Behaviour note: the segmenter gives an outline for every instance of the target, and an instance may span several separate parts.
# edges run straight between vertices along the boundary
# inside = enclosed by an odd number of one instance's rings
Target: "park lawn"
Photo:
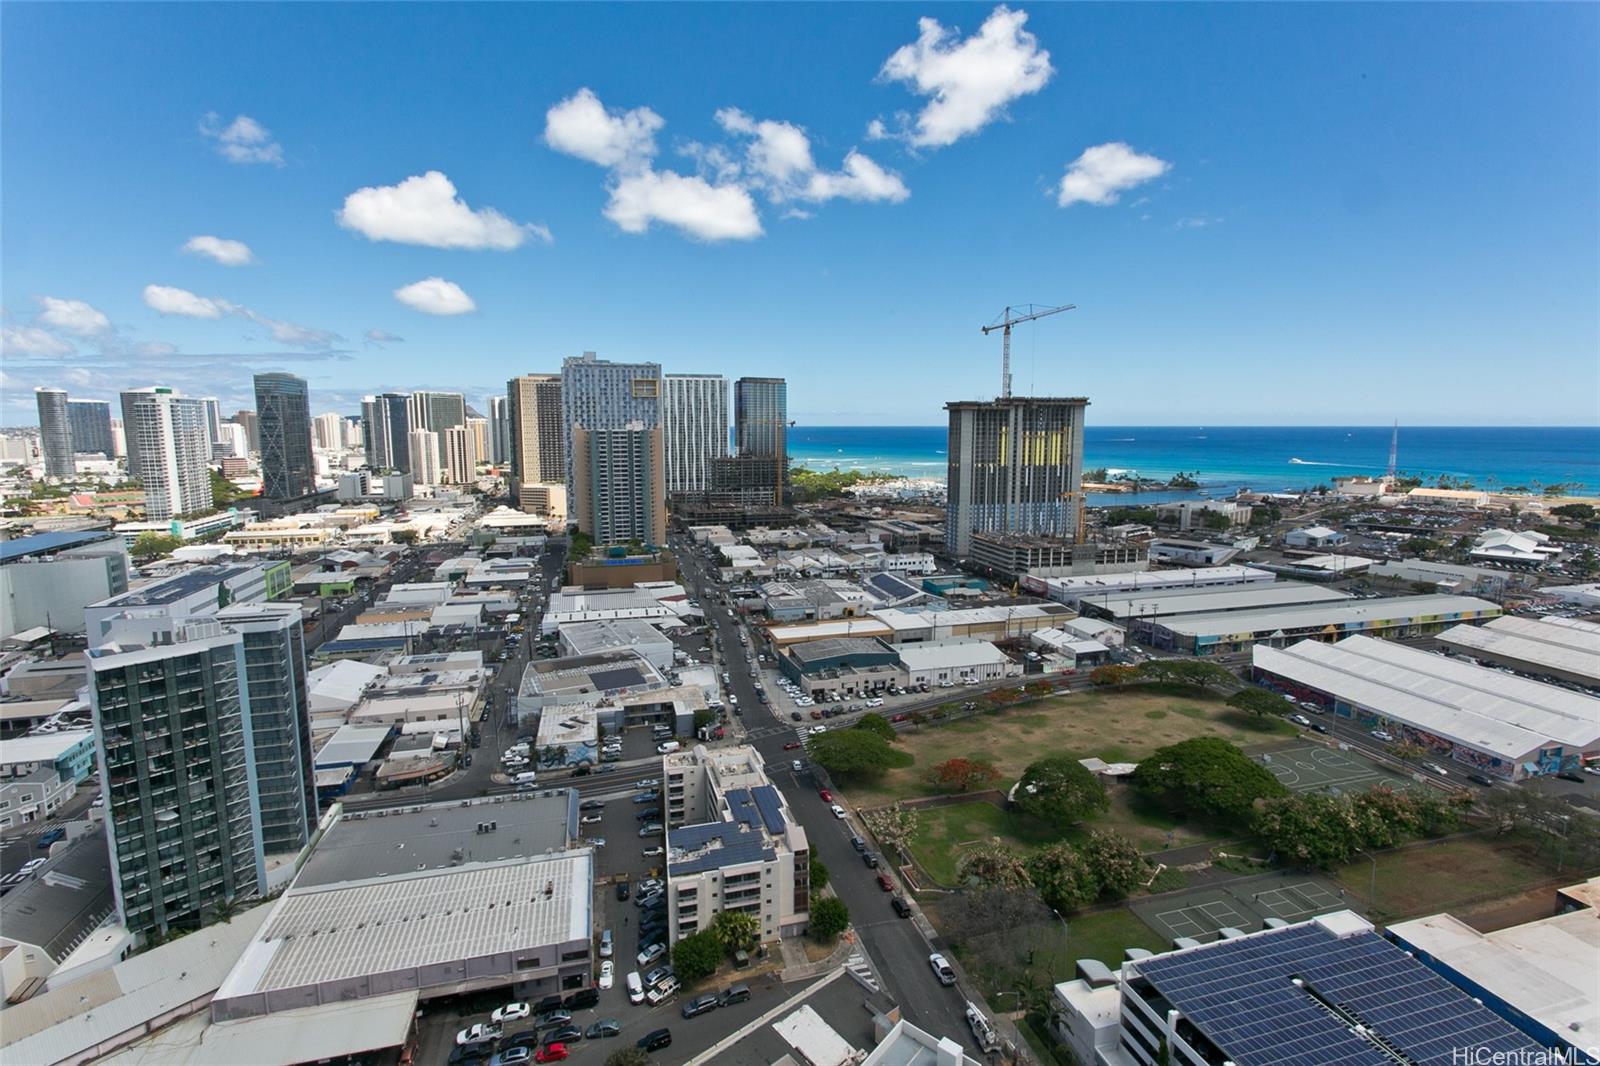
[[[1197,736],[1219,736],[1243,747],[1294,733],[1294,727],[1278,719],[1255,719],[1229,708],[1216,696],[1178,693],[1149,686],[1133,686],[1122,690],[1091,691],[1052,698],[993,715],[982,714],[943,725],[933,722],[900,736],[894,747],[914,757],[912,766],[888,770],[878,781],[849,788],[850,799],[857,807],[870,807],[931,794],[922,777],[929,767],[958,756],[991,760],[1004,778],[1000,786],[1007,789],[1030,763],[1048,754],[1068,754],[1075,758],[1095,756],[1110,762],[1137,761],[1158,748]]]
[[[1531,846],[1514,838],[1473,837],[1456,839],[1376,854],[1376,911],[1384,920],[1393,921],[1460,908],[1466,904],[1515,894],[1556,876],[1554,863],[1537,855]],[[1364,858],[1335,872],[1334,876],[1348,893],[1367,904],[1373,880],[1373,861]],[[1574,880],[1580,879],[1579,872],[1569,866],[1566,874]]]
[[[1120,965],[1126,948],[1142,948],[1155,952],[1163,951],[1170,946],[1166,940],[1142,921],[1130,909],[1121,908],[1069,917],[1067,943],[1073,959],[1092,958],[1099,960],[1115,971]],[[1057,977],[1058,981],[1071,979],[1072,973]]]

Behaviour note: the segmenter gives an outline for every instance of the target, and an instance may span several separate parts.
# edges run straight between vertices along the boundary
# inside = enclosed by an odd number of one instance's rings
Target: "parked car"
[[[592,987],[573,991],[564,998],[563,1005],[566,1011],[583,1009],[595,1006],[598,1002],[598,990]]]
[[[642,967],[650,964],[666,954],[666,946],[661,943],[656,943],[639,952],[636,958],[637,964]]]
[[[535,1014],[538,1015],[561,1009],[563,1003],[562,996],[558,994],[551,994],[543,997],[533,1008]]]
[[[489,1066],[521,1066],[532,1061],[534,1053],[530,1048],[522,1046],[514,1046],[503,1050],[489,1059]]]
[[[719,1006],[718,996],[711,994],[704,994],[694,998],[681,1008],[681,1014],[683,1018],[690,1019],[715,1009]]]
[[[621,1024],[615,1019],[601,1019],[590,1025],[584,1032],[584,1039],[591,1040],[616,1037],[620,1034]]]
[[[502,1028],[499,1024],[487,1023],[476,1023],[458,1032],[456,1039],[456,1045],[468,1045],[485,1044],[498,1039],[502,1034]]]
[[[647,824],[640,828],[637,835],[642,838],[658,835],[663,832],[663,826],[659,823],[653,822]]]
[[[540,1064],[564,1061],[570,1056],[565,1043],[555,1043],[539,1049],[534,1053],[533,1062]]]
[[[878,868],[880,864],[878,857],[873,853],[869,851],[862,853],[862,858],[865,865],[869,868]]]
[[[909,918],[912,913],[911,907],[905,899],[895,894],[891,899],[891,907],[900,918]]]
[[[821,789],[818,794],[821,800],[825,803],[832,803],[833,798],[830,791],[826,789]]]
[[[1578,783],[1587,783],[1587,779],[1580,773],[1569,770],[1565,770],[1557,773],[1555,776],[1560,779]]]
[[[670,1046],[672,1041],[670,1030],[666,1028],[662,1028],[653,1031],[637,1041],[637,1046],[642,1050],[647,1052],[660,1050]]]
[[[731,986],[723,991],[717,998],[719,1007],[724,1007],[744,1002],[750,999],[751,991],[748,986],[740,984]]]
[[[598,988],[602,990],[608,990],[612,988],[614,983],[614,963],[608,959],[601,964],[598,980]]]
[[[532,1006],[527,1002],[513,1002],[494,1010],[491,1014],[491,1022],[499,1024],[526,1018],[532,1014]]]
[[[535,1027],[540,1030],[555,1028],[570,1024],[573,1018],[570,1012],[564,1009],[557,1009],[541,1013],[536,1020]]]
[[[655,968],[646,973],[642,983],[646,989],[652,988],[673,977],[674,973],[670,965],[663,965]]]
[[[864,853],[867,849],[865,840],[857,835],[852,835],[850,842],[852,846],[857,853]]]
[[[681,986],[675,978],[671,978],[652,989],[646,996],[646,1002],[652,1007],[657,1006],[676,995]]]
[[[841,820],[845,819],[847,815],[845,809],[836,803],[831,806],[831,811],[834,817]]]
[[[891,880],[886,874],[881,873],[876,877],[876,882],[879,888],[885,892],[894,892],[894,886]]]
[[[641,854],[645,857],[657,857],[664,854],[664,847],[656,845],[644,849]]]
[[[548,1046],[579,1041],[584,1037],[581,1028],[574,1025],[567,1025],[545,1035],[543,1042]]]
[[[944,956],[938,953],[933,953],[928,956],[929,965],[942,985],[949,986],[956,984],[956,974]]]
[[[628,901],[630,894],[630,889],[628,881],[619,881],[616,886],[616,897],[618,901]]]

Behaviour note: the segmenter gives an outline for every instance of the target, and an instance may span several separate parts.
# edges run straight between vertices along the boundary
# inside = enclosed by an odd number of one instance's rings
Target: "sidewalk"
[[[860,949],[859,940],[847,932],[839,941],[834,950],[824,959],[813,962],[808,960],[801,942],[803,938],[787,938],[780,941],[780,949],[785,963],[779,977],[786,983],[807,979],[818,976],[843,965],[849,956]]]

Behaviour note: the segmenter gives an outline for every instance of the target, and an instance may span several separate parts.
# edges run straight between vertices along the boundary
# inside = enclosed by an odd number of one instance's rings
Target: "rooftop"
[[[40,733],[18,737],[0,742],[0,765],[37,762],[41,763],[52,762],[74,747],[93,737],[92,730],[65,730],[52,733]]]
[[[347,764],[361,764],[373,759],[377,751],[388,738],[391,727],[387,725],[362,726],[358,725],[345,725],[338,729],[316,753],[314,761],[317,768],[336,767]]]
[[[967,668],[976,666],[1006,664],[1012,660],[992,643],[974,638],[955,638],[895,646],[899,657],[908,670],[916,671],[937,668]]]
[[[113,542],[108,547],[120,548],[120,538],[107,531],[93,530],[89,531],[61,531],[37,533],[0,542],[0,563],[8,563],[30,556],[50,555],[68,549],[105,541]]]
[[[209,589],[220,583],[232,581],[260,568],[257,564],[198,566],[164,579],[90,605],[97,608],[159,606],[173,603]]]
[[[49,957],[58,963],[114,910],[114,901],[108,844],[104,833],[96,831],[80,836],[38,870],[35,876],[0,899],[0,925],[5,939],[42,948]]]
[[[520,685],[519,696],[573,697],[591,695],[596,697],[625,691],[666,687],[665,679],[651,662],[637,651],[630,649],[616,649],[591,654],[531,661],[525,669]]]
[[[1512,676],[1464,661],[1373,638],[1352,636],[1331,645],[1308,639],[1281,650],[1257,644],[1251,651],[1255,668],[1279,674],[1459,743],[1515,760],[1553,741],[1582,750],[1600,741],[1600,700],[1564,688]]]
[[[1439,640],[1459,652],[1469,655],[1480,652],[1516,660],[1532,666],[1555,670],[1590,679],[1600,685],[1600,627],[1570,619],[1501,617],[1483,627],[1456,626],[1439,635]]]
[[[503,954],[509,951],[587,940],[591,931],[592,853],[585,849],[532,861],[470,862],[463,866],[373,877],[362,881],[304,886],[304,875],[275,905],[269,918],[217,992],[218,1001],[274,990],[292,989]]]
[[[1120,618],[1138,619],[1340,601],[1352,598],[1346,593],[1325,587],[1296,582],[1276,582],[1269,584],[1217,588],[1212,587],[1170,589],[1128,594],[1083,597],[1081,602]]]
[[[558,851],[568,844],[575,815],[567,790],[519,794],[356,813],[346,812],[323,836],[296,879],[295,888],[320,886],[474,863],[519,859]],[[477,826],[491,821],[497,824],[493,831],[478,833]]]
[[[1301,1066],[1391,1066],[1396,1061],[1450,1063],[1453,1051],[1463,1048],[1511,1057],[1544,1051],[1534,1042],[1395,945],[1379,937],[1369,925],[1346,910],[1299,924],[1124,964],[1123,974],[1141,976],[1229,1059],[1241,1066],[1291,1062]]]
[[[1422,595],[1353,601],[1343,600],[1256,610],[1243,610],[1189,615],[1163,620],[1159,626],[1174,632],[1199,637],[1217,637],[1310,627],[1345,626],[1369,622],[1388,623],[1425,620],[1449,621],[1455,618],[1480,618],[1497,616],[1501,609],[1498,605],[1473,597],[1446,595]]]
[[[794,645],[788,653],[799,662],[813,662],[834,657],[870,654],[894,655],[894,650],[879,639],[854,637],[829,637]]]

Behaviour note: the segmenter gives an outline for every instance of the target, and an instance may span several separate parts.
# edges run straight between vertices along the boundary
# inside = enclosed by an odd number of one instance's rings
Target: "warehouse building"
[[[1391,638],[1434,634],[1454,624],[1494,618],[1502,612],[1499,605],[1469,597],[1438,595],[1335,601],[1266,608],[1184,615],[1157,621],[1150,627],[1150,642],[1158,648],[1203,656],[1247,650],[1259,640],[1279,647],[1304,638],[1330,640],[1360,634]]]
[[[1482,627],[1456,626],[1442,633],[1438,640],[1452,651],[1483,662],[1506,667],[1515,671],[1600,689],[1600,625],[1573,619],[1554,617],[1537,618],[1502,617]]]
[[[1355,635],[1331,645],[1308,639],[1283,650],[1258,644],[1251,650],[1254,679],[1272,688],[1330,709],[1335,715],[1365,729],[1382,728],[1400,740],[1418,744],[1440,761],[1449,760],[1469,771],[1510,780],[1574,769],[1600,756],[1600,699],[1390,642]]]
[[[1448,563],[1414,558],[1374,564],[1368,572],[1372,577],[1432,586],[1433,591],[1482,596],[1498,600],[1510,593],[1529,591],[1535,580],[1525,572],[1486,567]]]
[[[892,629],[891,641],[897,645],[965,637],[995,641],[1019,638],[1039,629],[1050,628],[1071,617],[1071,612],[1058,604],[991,605],[990,606],[944,611],[920,611],[888,609],[874,611],[872,616]]]
[[[1240,565],[1226,565],[1181,569],[1167,569],[1130,573],[1058,578],[1023,577],[1020,583],[1023,591],[1076,608],[1081,598],[1179,589],[1272,583],[1276,575],[1258,568]]]
[[[329,828],[292,885],[278,901],[211,1001],[211,1019],[218,1022],[407,992],[428,998],[505,987],[509,999],[585,987],[591,982],[593,853],[586,848],[563,850],[576,835],[577,794],[564,792],[437,804],[343,816]]]
[[[1022,667],[991,643],[971,637],[958,637],[899,646],[897,650],[908,682],[913,685],[925,683],[934,686],[952,683],[987,682],[1022,674]]]
[[[782,673],[812,696],[833,692],[848,696],[868,694],[901,682],[903,675],[897,650],[878,638],[828,638],[791,645],[777,656],[777,663]]]
[[[1297,582],[1276,582],[1272,584],[1221,588],[1185,588],[1080,598],[1078,606],[1081,615],[1120,624],[1137,640],[1151,641],[1154,626],[1163,620],[1183,616],[1264,610],[1305,605],[1352,601],[1347,593],[1324,587]]]
[[[674,645],[657,626],[644,619],[613,619],[569,624],[561,627],[559,641],[562,656],[584,656],[617,649],[631,649],[643,656],[659,669],[664,671],[670,669],[673,663]]]

